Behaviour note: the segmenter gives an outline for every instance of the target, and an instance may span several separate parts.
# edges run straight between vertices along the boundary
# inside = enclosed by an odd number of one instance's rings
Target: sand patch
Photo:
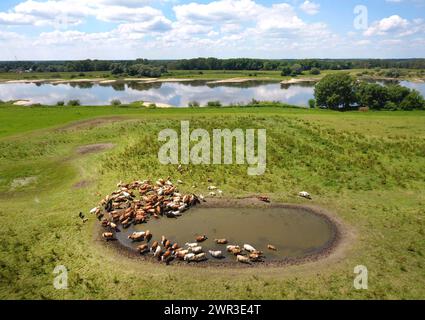
[[[320,81],[320,79],[316,78],[305,78],[297,79],[293,78],[289,80],[285,80],[280,83],[283,84],[290,84],[307,83],[311,83]]]
[[[269,78],[254,79],[250,78],[233,78],[229,79],[219,80],[207,82],[207,84],[218,84],[235,83],[243,83],[247,82],[256,81],[268,80]]]
[[[164,103],[148,102],[143,102],[143,106],[146,107],[151,107],[149,106],[154,105],[158,108],[171,108],[175,107],[169,104]]]
[[[18,189],[18,188],[22,188],[35,183],[37,182],[38,178],[34,176],[31,177],[17,178],[12,181],[11,185],[11,189],[12,191]]]

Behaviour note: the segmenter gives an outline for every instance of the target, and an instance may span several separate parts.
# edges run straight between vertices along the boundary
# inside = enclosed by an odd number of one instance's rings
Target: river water
[[[255,81],[235,84],[210,84],[204,81],[193,81],[191,82],[180,82],[152,83],[148,84],[133,82],[120,82],[104,84],[94,83],[68,83],[64,84],[34,83],[0,83],[0,100],[4,101],[17,100],[29,100],[33,103],[37,103],[49,105],[54,105],[59,101],[79,100],[82,105],[108,105],[112,100],[117,99],[124,103],[139,101],[161,103],[179,107],[187,106],[189,102],[196,101],[202,106],[206,105],[208,101],[220,101],[222,105],[239,104],[245,104],[253,99],[261,101],[277,101],[293,105],[308,106],[308,100],[314,98],[314,84],[309,83],[301,84],[283,85],[278,82]],[[399,83],[407,87],[416,89],[425,97],[425,83],[416,83],[404,81]]]

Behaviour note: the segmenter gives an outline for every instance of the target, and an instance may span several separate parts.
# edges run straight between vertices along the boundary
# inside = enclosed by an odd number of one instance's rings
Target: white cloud
[[[123,0],[93,0],[89,1],[77,0],[49,0],[44,2],[31,0],[27,0],[16,5],[13,9],[6,12],[0,12],[0,24],[17,25],[24,25],[31,24],[36,26],[55,25],[58,19],[66,20],[69,25],[81,24],[87,17],[94,17],[100,21],[113,22],[143,22],[163,16],[160,10],[144,5],[149,1]]]
[[[365,36],[383,36],[390,35],[399,37],[408,36],[417,33],[425,31],[425,25],[422,19],[415,19],[411,21],[403,18],[397,15],[394,15],[383,19],[379,21],[375,21],[364,33]]]
[[[312,15],[319,13],[320,5],[314,0],[309,1],[299,0],[271,4],[257,0],[209,0],[205,2],[175,4],[177,0],[163,0],[159,3],[153,0],[26,0],[7,11],[0,13],[0,31],[3,27],[5,31],[0,33],[0,38],[6,50],[0,51],[0,58],[12,57],[11,52],[18,52],[27,59],[130,58],[140,57],[157,58],[208,56],[231,57],[240,56],[263,57],[339,57],[359,55],[370,56],[372,51],[377,56],[387,40],[403,38],[396,52],[404,52],[412,35],[423,35],[425,31],[423,19],[414,19],[408,20],[396,15],[372,23],[367,31],[349,32],[333,32],[325,22],[309,23],[300,12]],[[40,35],[25,36],[25,41],[19,39],[19,33],[8,31],[29,30],[20,27],[30,25],[44,27]],[[104,22],[99,26],[103,32],[84,31],[91,24],[93,19]],[[161,10],[165,2],[175,14],[164,14]],[[424,49],[416,45],[415,55],[425,54]],[[31,50],[21,50],[25,46],[31,46]],[[69,27],[62,31],[64,23]],[[78,30],[73,30],[75,25],[79,25]]]
[[[312,15],[316,15],[320,10],[320,4],[317,4],[308,0],[306,1],[300,5],[300,9],[306,13],[307,14]]]

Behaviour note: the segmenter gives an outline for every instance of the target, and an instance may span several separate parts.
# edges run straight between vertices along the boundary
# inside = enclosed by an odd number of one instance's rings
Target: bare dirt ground
[[[94,153],[100,152],[105,150],[112,149],[116,145],[112,143],[99,143],[101,144],[96,144],[81,146],[77,148],[77,153],[81,155],[89,154]]]
[[[61,127],[62,128],[56,129],[59,131],[68,131],[79,130],[83,129],[96,127],[101,125],[106,124],[122,121],[126,119],[125,117],[119,116],[113,116],[111,117],[98,117],[94,119],[83,120],[71,123]]]

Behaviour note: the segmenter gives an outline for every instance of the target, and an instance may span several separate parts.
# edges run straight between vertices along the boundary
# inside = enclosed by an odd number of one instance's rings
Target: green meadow
[[[66,107],[33,106],[24,107],[0,104],[0,299],[411,299],[425,298],[425,241],[425,112],[340,112],[271,106],[255,107],[149,109],[138,106]],[[343,225],[347,235],[345,244],[325,259],[297,266],[246,268],[193,268],[162,265],[125,257],[98,238],[98,221],[88,213],[102,197],[114,190],[118,182],[136,179],[156,179],[167,176],[183,180],[182,191],[207,194],[208,178],[212,179],[228,198],[263,194],[278,202],[316,205],[329,211]],[[187,165],[181,174],[174,165],[161,165],[156,157],[159,149],[158,132],[167,128],[179,129],[181,120],[189,120],[192,129],[201,128],[211,131],[216,128],[267,128],[267,170],[263,176],[247,177],[247,165]],[[355,290],[353,268],[358,265],[367,266],[369,274],[369,290]],[[68,290],[55,290],[53,269],[58,265],[65,265],[69,272]],[[112,142],[116,147],[98,153],[84,154],[78,153],[79,146]],[[309,201],[296,196],[302,189],[311,192],[313,200]],[[84,224],[78,215],[81,210],[90,220]]]

